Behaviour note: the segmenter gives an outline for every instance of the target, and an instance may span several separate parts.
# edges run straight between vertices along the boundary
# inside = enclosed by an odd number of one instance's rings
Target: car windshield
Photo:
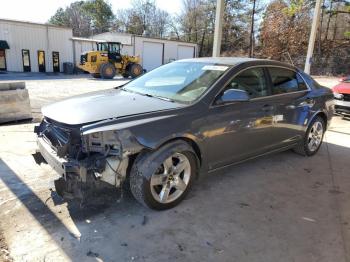
[[[211,86],[229,67],[225,65],[219,65],[211,63],[195,62],[173,62],[155,69],[127,84],[122,88],[126,90],[142,94],[189,104],[199,98],[202,94],[208,90]]]

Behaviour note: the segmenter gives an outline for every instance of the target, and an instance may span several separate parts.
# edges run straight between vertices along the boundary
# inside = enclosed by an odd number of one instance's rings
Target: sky
[[[0,18],[28,21],[42,23],[46,23],[59,7],[65,7],[76,0],[0,0],[5,2],[0,6]],[[167,11],[171,14],[180,13],[182,8],[182,0],[156,0],[156,4],[159,8]],[[112,6],[114,13],[119,9],[127,8],[131,6],[130,5],[131,0],[109,0],[109,2]]]

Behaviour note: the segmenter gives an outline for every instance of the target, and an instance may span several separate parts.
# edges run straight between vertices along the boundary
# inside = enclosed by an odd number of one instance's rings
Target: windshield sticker
[[[207,65],[203,67],[202,70],[213,70],[220,71],[224,71],[228,69],[228,66],[219,66],[211,65]]]

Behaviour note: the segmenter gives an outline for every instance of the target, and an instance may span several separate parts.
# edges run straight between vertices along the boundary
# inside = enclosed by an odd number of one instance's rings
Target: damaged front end
[[[56,192],[65,199],[70,199],[77,198],[84,200],[88,194],[92,192],[103,191],[106,187],[113,188],[120,188],[122,183],[126,178],[130,155],[140,152],[143,148],[129,130],[94,132],[91,128],[88,134],[83,134],[81,126],[68,126],[45,118],[34,130],[37,135],[38,151],[44,159],[61,177],[55,181]]]

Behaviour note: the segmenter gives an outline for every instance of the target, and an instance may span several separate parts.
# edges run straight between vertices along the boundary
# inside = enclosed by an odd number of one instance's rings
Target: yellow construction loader
[[[90,51],[82,54],[80,60],[80,64],[77,66],[84,71],[89,72],[94,78],[98,78],[111,79],[117,74],[119,74],[126,78],[130,77],[135,78],[143,73],[143,69],[140,64],[140,58],[137,56],[121,55],[121,43],[117,42],[97,42],[97,51]]]

